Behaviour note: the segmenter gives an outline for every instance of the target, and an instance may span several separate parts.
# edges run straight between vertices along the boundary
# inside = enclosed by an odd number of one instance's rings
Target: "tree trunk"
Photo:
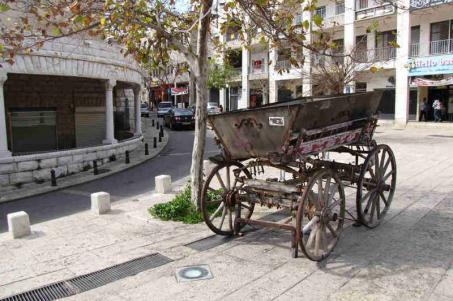
[[[194,72],[196,77],[196,98],[195,131],[191,170],[191,197],[198,210],[200,208],[201,196],[201,191],[203,183],[203,157],[205,145],[206,132],[207,110],[208,89],[207,85],[208,63],[208,38],[211,15],[209,11],[212,4],[212,0],[206,0],[202,2],[202,7],[200,13],[200,20],[198,25],[197,48],[197,60]]]

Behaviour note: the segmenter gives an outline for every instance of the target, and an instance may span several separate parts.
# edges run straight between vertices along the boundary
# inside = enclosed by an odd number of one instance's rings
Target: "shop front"
[[[408,65],[409,71],[409,76],[411,77],[410,84],[411,88],[417,89],[417,121],[435,121],[435,109],[440,109],[439,117],[444,121],[453,122],[453,54],[446,55],[423,57],[411,59]],[[434,102],[438,100],[440,105],[436,106]]]

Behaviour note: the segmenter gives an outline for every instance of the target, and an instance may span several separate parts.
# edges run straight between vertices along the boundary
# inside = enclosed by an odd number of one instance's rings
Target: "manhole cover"
[[[208,265],[198,265],[194,266],[188,266],[180,268],[176,271],[176,277],[179,283],[180,282],[186,282],[198,280],[204,280],[213,278],[213,276],[210,270]]]

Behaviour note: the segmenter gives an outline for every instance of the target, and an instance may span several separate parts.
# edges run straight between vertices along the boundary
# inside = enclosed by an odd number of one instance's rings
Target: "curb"
[[[144,163],[158,156],[167,146],[169,139],[169,135],[168,131],[164,129],[165,134],[163,139],[155,153],[152,152],[141,161],[131,161],[128,165],[112,166],[110,171],[98,175],[94,175],[91,169],[86,172],[82,172],[75,174],[79,177],[70,181],[63,181],[69,177],[61,178],[57,186],[50,186],[50,182],[45,182],[45,186],[25,188],[23,191],[18,190],[14,190],[0,196],[0,204],[24,198],[26,198],[64,189],[107,177],[126,170]]]

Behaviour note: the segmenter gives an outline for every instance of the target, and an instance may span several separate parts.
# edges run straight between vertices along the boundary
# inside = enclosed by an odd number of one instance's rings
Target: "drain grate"
[[[0,300],[1,301],[10,301],[49,300],[54,300],[67,297],[106,285],[106,284],[131,276],[133,276],[141,272],[161,266],[173,261],[171,259],[158,253],[153,254],[131,260],[105,269],[52,284],[5,298]]]

